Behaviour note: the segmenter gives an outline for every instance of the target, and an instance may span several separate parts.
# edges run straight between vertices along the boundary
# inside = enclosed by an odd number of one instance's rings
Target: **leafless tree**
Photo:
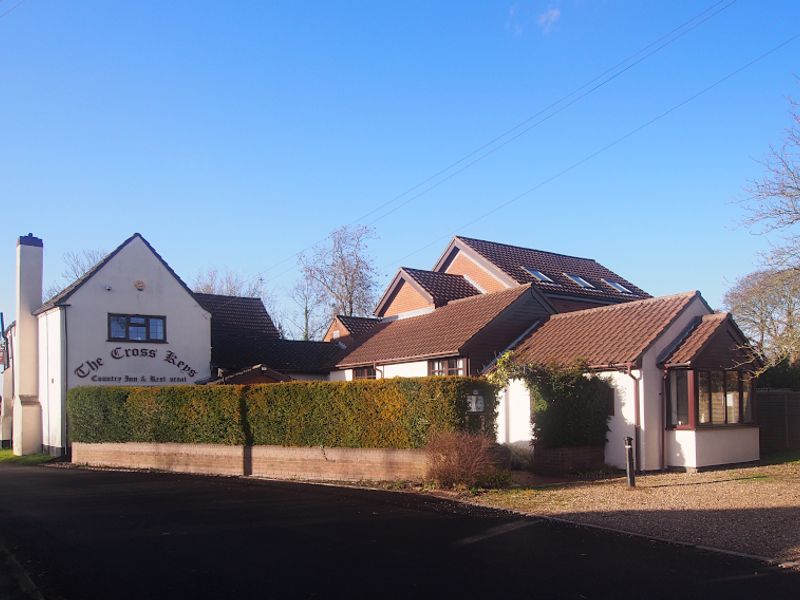
[[[203,272],[198,273],[193,282],[193,290],[200,293],[205,293],[231,296],[254,297],[262,297],[264,293],[264,286],[263,279],[259,276],[249,279],[227,268],[221,273],[217,268],[213,267]]]
[[[319,286],[307,278],[300,278],[290,292],[289,296],[295,306],[294,314],[289,320],[294,327],[299,338],[305,340],[314,340],[321,337],[329,323],[328,315],[325,298],[320,292]]]
[[[758,271],[742,277],[729,289],[724,298],[725,307],[732,313],[740,327],[762,353],[766,359],[767,367],[786,359],[794,366],[800,358],[800,271],[792,269]]]
[[[64,267],[62,274],[63,282],[51,284],[44,290],[44,298],[51,298],[57,294],[67,286],[84,275],[105,257],[107,253],[96,249],[91,249],[78,252],[68,252],[63,255]]]
[[[344,226],[332,231],[325,243],[315,246],[309,254],[302,254],[299,258],[304,277],[317,288],[329,307],[329,316],[340,314],[351,316],[364,316],[370,314],[376,301],[377,279],[377,270],[372,259],[368,253],[368,241],[375,238],[374,230],[366,226],[361,225],[353,227]]]
[[[777,267],[785,267],[800,268],[800,235],[794,233],[800,220],[800,104],[790,100],[792,108],[792,123],[786,131],[786,137],[781,147],[771,147],[763,163],[766,172],[762,178],[751,183],[748,189],[749,197],[746,207],[749,213],[745,223],[759,233],[781,232],[786,233],[781,244],[768,256],[769,263]]]

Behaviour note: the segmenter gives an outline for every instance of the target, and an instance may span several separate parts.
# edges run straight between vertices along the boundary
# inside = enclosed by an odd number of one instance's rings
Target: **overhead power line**
[[[436,239],[393,262],[393,265],[400,264],[408,258],[456,234],[460,231],[481,221],[525,197],[540,189],[555,180],[563,176],[602,154],[695,100],[739,74],[799,39],[800,32],[766,51],[734,70],[678,103],[591,153],[538,183],[532,187],[497,205],[475,218],[459,226],[457,230]]]
[[[583,84],[506,130],[399,194],[371,209],[349,224],[354,225],[418,190],[423,189],[400,204],[367,223],[371,225],[393,213],[464,171],[595,92],[733,5],[738,0],[720,0],[713,4],[650,43],[631,54]],[[269,271],[295,258],[313,245],[287,256],[265,269]],[[280,277],[293,269],[290,268],[279,273],[276,277]],[[327,238],[321,238],[314,244],[322,242]]]

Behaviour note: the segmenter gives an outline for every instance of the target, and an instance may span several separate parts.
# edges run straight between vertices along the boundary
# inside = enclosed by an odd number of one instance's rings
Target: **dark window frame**
[[[466,358],[457,356],[455,357],[446,357],[428,360],[428,376],[464,376],[467,371],[467,363]],[[440,369],[435,366],[436,363],[444,363],[444,367]],[[456,361],[456,366],[452,368],[449,364],[449,361]]]
[[[666,429],[689,430],[748,426],[756,426],[754,405],[755,401],[754,382],[755,378],[748,376],[748,371],[743,369],[715,369],[699,368],[697,369],[686,369],[687,373],[689,416],[687,424],[677,425],[672,423],[672,402],[671,375],[673,371],[678,371],[683,369],[669,369],[665,378],[666,412],[665,417]],[[711,372],[722,374],[723,414],[724,423],[713,423]],[[728,373],[737,373],[737,382],[736,393],[738,397],[737,421],[730,421],[727,399],[729,390]],[[705,404],[710,421],[703,423],[699,422],[701,403]],[[746,420],[746,414],[744,402],[745,391],[749,392],[750,419]],[[701,396],[700,382],[700,373],[705,374],[705,379],[708,383],[708,388]]]
[[[377,379],[377,369],[373,366],[365,366],[363,367],[357,367],[353,368],[352,376],[353,380],[372,379]]]
[[[108,313],[107,318],[107,341],[112,342],[139,343],[146,343],[150,344],[157,343],[167,343],[167,321],[166,316],[162,315],[127,314],[119,313]],[[131,319],[144,319],[145,335],[145,339],[133,339],[130,337]],[[125,337],[116,337],[112,336],[111,322],[115,318],[125,318]],[[161,320],[162,324],[163,334],[163,338],[153,338],[151,334],[151,320]],[[134,325],[140,327],[142,325]]]

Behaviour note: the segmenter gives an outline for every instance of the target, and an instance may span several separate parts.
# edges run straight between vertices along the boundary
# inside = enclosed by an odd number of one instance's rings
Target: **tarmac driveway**
[[[0,465],[0,538],[48,598],[72,600],[216,598],[610,598],[699,597],[740,598],[796,598],[800,589],[799,574],[766,567],[758,561],[538,520],[411,494],[245,479]]]

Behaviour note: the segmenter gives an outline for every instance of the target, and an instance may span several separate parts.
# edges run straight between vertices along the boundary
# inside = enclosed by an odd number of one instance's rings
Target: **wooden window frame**
[[[696,428],[700,429],[734,427],[739,426],[755,426],[754,413],[752,406],[754,402],[753,377],[749,380],[751,409],[751,421],[745,421],[744,402],[745,370],[739,369],[692,369],[693,373],[703,372],[708,373],[708,381],[711,382],[711,372],[722,373],[722,382],[724,423],[713,423],[713,416],[710,391],[707,399],[710,419],[710,423],[696,423]],[[728,380],[727,373],[737,372],[738,411],[738,421],[729,423],[727,400],[728,388]],[[695,381],[693,387],[695,412],[699,411],[700,398],[698,377],[694,377]]]
[[[107,318],[107,342],[113,342],[136,343],[146,343],[150,344],[159,343],[167,343],[167,321],[166,316],[162,315],[124,314],[118,313],[108,313]],[[133,318],[145,319],[145,339],[130,339],[130,320]],[[125,318],[125,337],[112,337],[111,324],[113,318]],[[158,319],[162,321],[163,325],[163,338],[157,339],[151,337],[151,319]]]
[[[353,367],[353,380],[358,380],[377,379],[377,369],[373,366],[365,366],[361,367]]]
[[[465,376],[467,372],[467,362],[465,358],[456,356],[457,357],[446,357],[428,360],[428,376]],[[442,370],[435,369],[434,365],[438,362],[443,362],[456,359],[458,367],[454,368],[450,368],[449,366],[445,366]]]

